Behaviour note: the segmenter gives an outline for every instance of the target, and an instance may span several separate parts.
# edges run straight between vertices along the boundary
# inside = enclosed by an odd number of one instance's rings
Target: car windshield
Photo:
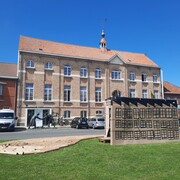
[[[12,113],[0,113],[0,118],[3,119],[13,119],[13,115],[15,114]]]

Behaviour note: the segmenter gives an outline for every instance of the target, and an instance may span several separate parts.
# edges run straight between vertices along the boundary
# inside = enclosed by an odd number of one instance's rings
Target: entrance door
[[[50,111],[49,109],[44,109],[43,112],[43,117],[44,117],[51,112]],[[48,125],[48,123],[46,119],[44,119],[43,124],[44,125]]]
[[[30,121],[32,117],[35,113],[35,110],[31,109],[28,109],[27,114],[27,126],[29,126],[30,122]]]

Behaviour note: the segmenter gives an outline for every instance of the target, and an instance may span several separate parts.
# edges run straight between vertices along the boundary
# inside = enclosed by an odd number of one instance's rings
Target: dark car
[[[71,123],[71,128],[75,128],[79,129],[80,128],[84,128],[88,129],[90,127],[88,125],[87,118],[83,118],[77,117],[73,119]]]

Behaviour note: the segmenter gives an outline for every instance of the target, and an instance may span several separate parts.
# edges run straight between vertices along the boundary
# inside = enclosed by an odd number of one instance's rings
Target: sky
[[[180,0],[0,0],[0,62],[17,63],[18,53],[18,46],[20,34],[21,35],[47,40],[85,46],[96,47],[98,48],[101,37],[102,28],[104,28],[109,49],[132,52],[144,53],[162,69],[164,81],[168,81],[173,84],[180,87],[180,4]]]

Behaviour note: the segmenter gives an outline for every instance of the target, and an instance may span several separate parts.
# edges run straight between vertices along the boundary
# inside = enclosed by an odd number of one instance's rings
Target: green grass
[[[155,144],[137,145],[120,145],[112,146],[108,144],[101,143],[96,139],[82,141],[75,145],[55,151],[43,154],[23,155],[8,155],[0,154],[0,178],[6,180],[16,179],[21,180],[52,180],[50,179],[57,180],[91,180],[123,180],[130,179],[134,180],[138,179],[149,180],[160,180],[165,179],[169,180],[180,179],[180,143],[176,142]]]

